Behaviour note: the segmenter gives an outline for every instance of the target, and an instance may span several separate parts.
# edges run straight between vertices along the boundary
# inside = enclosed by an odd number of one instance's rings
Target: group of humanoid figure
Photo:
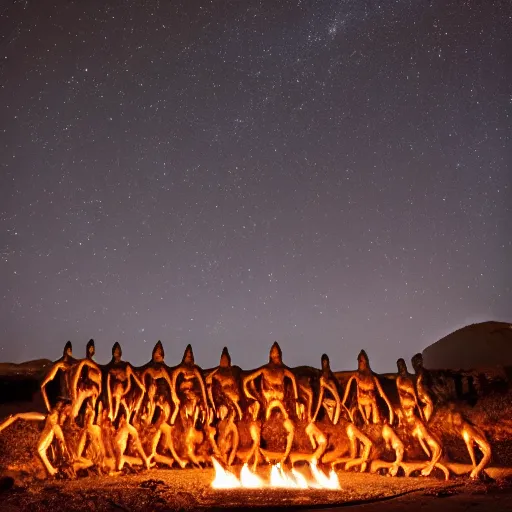
[[[366,471],[376,456],[372,452],[378,438],[395,460],[380,463],[392,477],[402,468],[406,475],[416,470],[427,476],[437,467],[448,477],[448,470],[442,461],[442,441],[433,432],[430,425],[435,408],[427,370],[423,368],[421,353],[412,359],[415,375],[409,374],[404,359],[397,360],[398,371],[395,381],[400,407],[393,407],[382,387],[379,377],[371,370],[366,352],[361,351],[358,357],[358,369],[351,374],[343,388],[331,370],[328,355],[322,355],[320,371],[307,373],[295,371],[283,363],[281,350],[277,342],[271,345],[269,363],[251,372],[232,365],[227,347],[223,349],[218,368],[203,370],[195,364],[192,346],[187,346],[181,363],[171,368],[165,363],[163,346],[160,341],[154,347],[151,361],[137,369],[123,359],[120,343],[113,344],[111,361],[103,366],[94,361],[95,347],[92,339],[87,344],[85,359],[73,359],[71,342],[67,342],[62,357],[53,364],[40,387],[47,410],[46,414],[31,412],[10,416],[0,426],[0,432],[17,419],[39,420],[45,423],[36,448],[49,476],[64,473],[75,475],[79,470],[92,469],[104,474],[116,474],[126,466],[177,465],[181,467],[207,465],[213,457],[229,466],[238,460],[254,467],[261,463],[276,460],[293,464],[301,460],[327,463]],[[471,477],[477,477],[490,461],[491,450],[483,432],[454,410],[450,410],[450,429],[464,440],[472,462]],[[262,428],[271,419],[281,425],[284,436],[284,449],[277,454],[263,447]],[[421,461],[409,462],[400,432],[417,441],[425,455]],[[311,446],[309,453],[291,452],[298,428],[303,428]],[[241,446],[239,429],[243,422],[248,428],[251,445]],[[348,449],[339,449],[330,442],[334,431],[346,440]],[[58,383],[59,392],[53,399],[47,391]],[[483,455],[478,463],[474,449],[476,443]],[[382,414],[384,404],[388,414]]]

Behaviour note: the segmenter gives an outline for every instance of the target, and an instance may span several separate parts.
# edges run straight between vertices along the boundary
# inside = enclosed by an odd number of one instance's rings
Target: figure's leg
[[[477,466],[475,454],[474,452],[473,439],[471,438],[464,432],[463,437],[468,451],[474,468]]]
[[[155,454],[154,459],[156,463],[164,464],[170,467],[172,467],[175,461],[173,458],[158,454]]]
[[[124,434],[117,439],[115,439],[114,446],[115,457],[116,463],[116,467],[117,471],[121,471],[123,468],[126,461],[125,460],[124,454],[126,450],[127,442],[127,438],[128,436]]]
[[[38,454],[42,461],[47,471],[50,476],[54,476],[58,471],[57,469],[53,467],[49,461],[46,453],[48,448],[51,444],[53,440],[54,436],[53,428],[51,429],[44,429],[39,439],[38,446]]]
[[[360,471],[362,472],[366,471],[372,445],[373,445],[372,441],[365,435],[353,424],[349,424],[346,431],[350,444],[350,456],[351,460],[346,463],[345,469],[349,469],[354,466],[360,464]],[[363,450],[359,458],[357,458],[358,448],[358,443],[363,444]]]
[[[254,459],[252,467],[252,471],[255,472],[260,462],[261,458],[261,454],[259,445],[255,445],[254,448],[255,448],[254,453]]]
[[[76,472],[80,470],[87,469],[91,468],[95,464],[91,460],[84,457],[79,457],[73,464],[73,470]]]
[[[64,436],[63,432],[60,426],[61,425],[54,425],[53,429],[54,435],[58,442],[61,449],[61,452],[63,456],[67,458],[71,463],[72,461],[72,457],[68,449]]]
[[[150,460],[154,458],[157,453],[157,450],[158,444],[162,435],[162,430],[160,429],[159,428],[153,437],[151,443],[151,452],[148,458]]]
[[[290,453],[292,446],[295,430],[295,428],[292,421],[288,418],[286,418],[283,424],[284,427],[287,432],[287,437],[285,453],[283,454],[282,463],[284,463],[288,457]]]
[[[419,435],[418,438],[420,444],[427,457],[431,457],[431,454],[428,448],[425,443],[424,439],[422,435]]]
[[[186,465],[186,461],[182,460],[178,455],[175,449],[174,444],[172,437],[172,427],[166,424],[162,424],[161,428],[164,438],[164,446],[169,449],[174,459],[183,469]]]
[[[134,440],[134,446],[136,451],[140,456],[144,462],[146,469],[150,469],[151,465],[150,460],[145,453],[144,449],[143,448],[139,437],[138,434],[133,436]]]
[[[312,423],[310,423],[306,429],[308,436],[310,433],[313,439],[314,444],[318,446],[315,451],[313,455],[313,459],[319,462],[324,453],[327,447],[327,438],[321,430]]]
[[[483,455],[483,457],[480,462],[472,471],[470,475],[472,479],[478,478],[480,474],[484,469],[490,461],[491,457],[491,447],[489,443],[484,439],[475,438],[475,441],[479,447]]]
[[[196,436],[195,435],[195,430],[194,426],[190,426],[188,430],[186,436],[186,452],[187,456],[192,463],[198,467],[200,467],[200,462],[195,453],[196,444],[195,441]]]
[[[426,441],[431,449],[432,453],[432,457],[428,465],[422,470],[421,475],[424,476],[429,476],[438,462],[441,456],[442,452],[441,446],[437,442],[431,435],[426,440]]]
[[[386,424],[382,430],[382,435],[385,441],[387,446],[389,446],[394,450],[395,454],[395,460],[392,467],[390,468],[389,473],[391,476],[395,476],[398,472],[399,467],[403,459],[404,451],[404,446],[402,442],[390,426]]]
[[[229,455],[227,462],[228,467],[229,466],[233,466],[232,465],[235,459],[237,450],[236,451],[236,447],[232,440]]]

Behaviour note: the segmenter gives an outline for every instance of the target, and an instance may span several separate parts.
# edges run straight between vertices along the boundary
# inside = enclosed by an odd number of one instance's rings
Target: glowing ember
[[[291,472],[285,471],[279,463],[271,466],[270,481],[267,483],[256,474],[250,470],[246,463],[243,465],[239,479],[232,473],[224,469],[218,461],[212,458],[212,460],[215,470],[215,477],[211,485],[215,489],[252,488],[276,488],[299,489],[322,489],[337,490],[341,489],[338,477],[335,471],[332,469],[328,476],[318,468],[316,463],[312,462],[309,466],[311,474],[311,478],[307,479],[302,473],[293,468]]]

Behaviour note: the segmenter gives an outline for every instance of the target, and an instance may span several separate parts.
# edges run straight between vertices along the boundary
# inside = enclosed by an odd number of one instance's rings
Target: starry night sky
[[[0,283],[0,360],[17,362],[41,357],[58,358],[67,339],[73,340],[75,357],[84,357],[87,339],[96,339],[98,361],[107,362],[113,341],[121,341],[123,358],[139,365],[149,360],[154,342],[163,340],[167,364],[177,364],[187,343],[192,343],[199,366],[217,366],[222,346],[229,346],[234,364],[251,369],[267,361],[271,342],[279,340],[286,364],[319,366],[322,352],[330,354],[333,369],[355,369],[358,350],[365,347],[375,371],[394,371],[397,357],[407,358],[462,325],[488,319],[512,321],[512,58],[510,1],[385,0],[268,1],[122,0],[27,0],[3,3],[0,13]]]

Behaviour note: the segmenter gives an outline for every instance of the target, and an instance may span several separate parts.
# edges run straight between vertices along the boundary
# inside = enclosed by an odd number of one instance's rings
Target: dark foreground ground
[[[464,478],[458,478],[447,482],[431,478],[392,478],[369,474],[339,473],[342,491],[296,490],[213,490],[209,487],[213,477],[213,469],[191,469],[187,470],[154,470],[137,474],[114,477],[88,477],[67,481],[37,482],[23,483],[18,480],[14,488],[0,492],[0,511],[82,510],[95,511],[109,511],[242,510],[268,508],[285,508],[289,510],[339,510],[348,508],[367,512],[408,511],[436,512],[448,510],[477,512],[484,511],[512,511],[512,486],[507,482],[473,483]]]

